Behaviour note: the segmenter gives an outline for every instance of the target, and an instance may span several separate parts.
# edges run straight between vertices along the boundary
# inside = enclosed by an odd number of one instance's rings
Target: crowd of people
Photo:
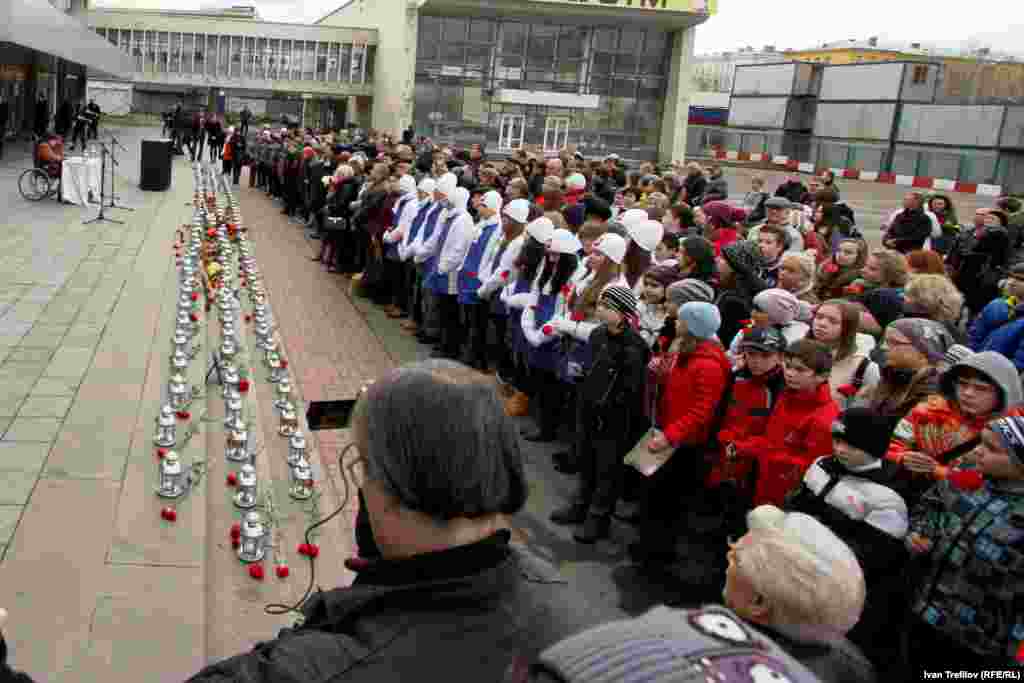
[[[922,670],[1014,669],[1024,662],[1024,406],[1022,393],[1024,264],[1015,262],[1024,223],[1020,200],[1005,196],[961,226],[951,196],[910,191],[885,223],[880,248],[867,244],[831,172],[805,182],[794,174],[769,195],[760,177],[742,200],[733,200],[721,168],[676,164],[660,172],[650,163],[631,173],[615,155],[592,161],[577,152],[543,160],[522,152],[492,161],[480,146],[458,151],[406,134],[346,142],[312,130],[265,128],[236,160],[250,166],[250,179],[323,244],[315,261],[345,276],[431,351],[436,360],[392,371],[361,395],[352,423],[366,478],[360,486],[355,587],[317,596],[304,625],[257,651],[214,665],[197,680],[303,680],[302,675],[364,664],[380,647],[392,654],[366,665],[395,679],[450,660],[466,664],[481,681],[507,669],[509,680],[605,680],[618,661],[625,680],[645,667],[724,666],[686,657],[728,647],[740,650],[762,628],[775,641],[765,660],[792,680],[916,680]],[[727,608],[696,609],[687,620],[665,611],[578,632],[608,619],[583,607],[510,547],[511,516],[522,509],[527,493],[519,440],[569,444],[553,455],[555,469],[577,479],[573,494],[551,516],[552,523],[574,527],[574,541],[589,545],[616,533],[613,517],[637,528],[628,555],[645,570],[672,577],[690,545],[719,545],[718,561],[678,580],[679,602],[721,595]],[[527,416],[536,427],[520,435],[512,418]],[[644,647],[652,632],[669,644]]]
[[[316,261],[347,276],[439,358],[456,360],[496,378],[509,416],[533,415],[536,427],[522,436],[528,441],[571,444],[553,456],[557,470],[577,477],[576,493],[550,519],[575,528],[574,539],[590,544],[611,534],[613,516],[637,524],[639,540],[629,546],[630,556],[646,567],[671,567],[689,540],[707,545],[708,531],[691,540],[690,515],[713,513],[721,542],[744,535],[749,511],[768,505],[813,516],[849,545],[863,569],[867,600],[851,638],[879,667],[921,654],[963,664],[1013,665],[1024,644],[1023,595],[1013,582],[1024,539],[1020,426],[1024,323],[1016,318],[1024,288],[1024,264],[1016,264],[1024,218],[1019,199],[1005,196],[961,226],[952,196],[911,191],[885,222],[880,247],[869,246],[830,171],[807,182],[793,174],[770,195],[759,177],[744,198],[733,202],[721,168],[677,164],[659,173],[652,163],[631,174],[616,156],[591,161],[576,152],[542,160],[520,152],[490,161],[479,145],[458,151],[410,137],[339,146],[330,137],[299,131],[262,132],[255,143],[255,179],[323,243]],[[728,569],[724,554],[697,588],[721,587]]]

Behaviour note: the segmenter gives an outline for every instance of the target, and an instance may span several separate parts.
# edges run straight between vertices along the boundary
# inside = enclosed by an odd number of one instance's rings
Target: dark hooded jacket
[[[751,317],[753,297],[768,287],[767,283],[761,278],[760,273],[763,266],[763,259],[757,244],[744,240],[725,247],[721,253],[734,271],[734,281],[732,287],[721,291],[715,302],[721,316],[721,325],[717,334],[724,345],[728,345]]]

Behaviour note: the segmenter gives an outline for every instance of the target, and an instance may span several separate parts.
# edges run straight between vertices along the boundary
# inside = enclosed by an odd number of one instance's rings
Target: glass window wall
[[[193,64],[195,56],[195,49],[193,40],[194,36],[192,33],[185,33],[182,37],[182,58],[181,73],[186,74],[193,74]]]

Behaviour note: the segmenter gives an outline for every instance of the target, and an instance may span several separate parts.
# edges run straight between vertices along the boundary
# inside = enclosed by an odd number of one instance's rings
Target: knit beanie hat
[[[924,318],[902,318],[891,323],[891,327],[907,337],[913,347],[928,358],[929,363],[936,364],[943,361],[946,353],[954,342],[953,338],[942,324]]]
[[[710,605],[692,610],[681,610],[659,605],[636,619],[614,621],[591,628],[561,641],[541,653],[533,669],[565,683],[636,683],[640,681],[715,681],[719,683],[752,683],[775,681],[794,683],[815,683],[819,679],[772,641],[724,606]]]
[[[942,361],[947,365],[951,366],[973,355],[974,351],[964,345],[958,344],[952,344],[947,350]]]
[[[638,303],[636,296],[630,288],[617,285],[613,285],[605,288],[600,295],[599,302],[604,305],[612,309],[617,311],[627,318],[636,318]]]
[[[709,339],[716,335],[721,324],[721,316],[717,307],[710,303],[702,302],[689,302],[681,306],[678,315],[679,319],[685,321],[689,334],[699,339]]]
[[[722,248],[721,255],[735,272],[748,276],[759,270],[764,264],[763,257],[757,244],[747,240],[740,240]]]
[[[581,191],[585,189],[586,185],[586,177],[578,173],[573,173],[566,178],[565,182],[567,191]]]
[[[754,297],[753,304],[756,309],[765,313],[773,324],[783,326],[790,324],[795,320],[800,310],[800,301],[790,292],[779,287],[762,291]]]
[[[883,329],[896,320],[900,318],[903,312],[903,296],[900,290],[889,288],[877,288],[864,295],[863,302],[865,307]]]
[[[891,425],[887,418],[866,407],[853,407],[841,413],[832,426],[832,432],[833,440],[840,440],[865,452],[875,458],[880,459],[884,457],[890,445]]]
[[[593,196],[588,196],[584,201],[584,215],[592,215],[606,221],[610,220],[612,216],[612,211],[607,201]]]
[[[667,287],[673,283],[682,279],[682,276],[677,267],[673,265],[663,265],[651,268],[645,272],[643,276],[645,280],[650,280],[659,284],[663,287]]]
[[[1000,418],[989,423],[988,427],[1000,437],[1008,452],[1011,461],[1019,468],[1024,467],[1024,417],[1014,416]]]
[[[714,299],[715,294],[713,288],[708,284],[700,280],[689,278],[671,283],[666,290],[666,302],[677,306],[681,306],[689,302],[700,302],[711,303]]]

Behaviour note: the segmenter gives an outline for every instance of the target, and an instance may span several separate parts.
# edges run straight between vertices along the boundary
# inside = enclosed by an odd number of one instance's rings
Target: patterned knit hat
[[[748,276],[757,272],[764,264],[763,257],[757,244],[746,240],[740,240],[724,247],[720,253],[733,270],[742,275]]]
[[[974,351],[964,345],[958,344],[954,344],[946,350],[943,361],[947,365],[951,366],[956,364],[970,356],[973,355]]]
[[[914,347],[918,351],[927,357],[929,362],[933,364],[941,362],[949,348],[953,345],[953,338],[942,324],[923,318],[903,318],[891,323],[891,327],[905,336]]]
[[[725,607],[709,606],[691,610],[681,610],[660,606],[635,619],[615,621],[594,627],[559,642],[541,653],[534,668],[554,675],[554,679],[570,683],[632,683],[642,681],[715,681],[719,683],[753,683],[776,681],[795,683],[811,683],[820,680],[772,641]]]
[[[1010,458],[1017,467],[1024,467],[1024,417],[1014,416],[1000,418],[989,423],[988,427],[1000,437],[1008,452]]]
[[[623,286],[613,285],[604,289],[600,295],[599,302],[607,307],[617,311],[627,318],[635,318],[637,314],[638,301],[635,295],[631,289]]]
[[[666,302],[677,306],[681,306],[688,302],[702,302],[711,303],[714,299],[714,291],[712,287],[706,283],[700,280],[688,278],[673,283],[666,289]]]

